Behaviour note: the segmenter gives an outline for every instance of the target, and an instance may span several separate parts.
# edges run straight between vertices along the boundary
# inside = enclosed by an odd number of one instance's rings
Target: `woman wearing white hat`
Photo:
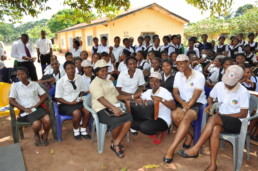
[[[191,148],[187,150],[183,150],[179,151],[180,155],[185,158],[197,158],[199,150],[205,142],[209,139],[210,143],[210,156],[211,162],[206,170],[216,170],[217,168],[216,161],[218,152],[219,144],[219,135],[221,132],[230,133],[239,133],[241,128],[241,120],[245,118],[249,115],[248,108],[249,110],[249,101],[250,95],[245,87],[238,82],[243,76],[244,73],[242,68],[237,65],[231,65],[226,71],[222,78],[222,82],[217,83],[210,93],[210,97],[208,98],[208,102],[209,106],[205,109],[207,113],[210,113],[210,110],[213,104],[213,100],[217,99],[221,104],[216,113],[210,117],[208,122],[201,134],[200,138],[196,144]]]

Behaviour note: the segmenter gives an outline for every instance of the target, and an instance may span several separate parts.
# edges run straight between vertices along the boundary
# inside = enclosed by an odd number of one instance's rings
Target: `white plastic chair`
[[[92,138],[92,142],[94,142],[94,138],[95,130],[96,129],[97,138],[98,148],[98,153],[103,153],[104,149],[105,134],[106,134],[107,129],[107,125],[99,122],[98,116],[96,112],[91,108],[92,106],[92,101],[91,103],[92,96],[93,95],[89,94],[85,97],[84,96],[83,103],[84,107],[92,114],[94,120],[92,124],[92,132],[91,134]],[[129,143],[129,133],[127,133],[127,140]],[[124,109],[125,109],[125,105],[121,102],[120,102],[123,108]]]
[[[246,144],[247,156],[247,160],[251,159],[250,158],[249,156],[250,150],[250,137],[248,133],[247,135],[248,123],[252,120],[258,118],[258,111],[255,115],[244,119],[242,121],[241,129],[239,134],[235,134],[221,133],[220,135],[221,143],[221,147],[223,150],[224,146],[224,141],[222,140],[228,141],[232,144],[233,148],[233,167],[234,171],[240,171],[242,166],[243,154],[245,144]],[[207,121],[207,113],[204,111],[202,123],[202,130],[205,126]],[[214,103],[212,108],[212,112],[211,113],[221,105],[218,103]]]

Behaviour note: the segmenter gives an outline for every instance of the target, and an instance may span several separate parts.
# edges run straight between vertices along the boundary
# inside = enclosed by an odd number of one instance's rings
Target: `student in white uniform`
[[[196,54],[191,54],[190,57],[190,62],[191,68],[202,73],[203,69],[201,64],[199,63],[198,58]]]
[[[185,51],[185,55],[190,56],[190,54],[188,53],[195,54],[199,57],[197,58],[200,58],[200,53],[198,48],[194,47],[194,40],[193,39],[189,39],[188,42],[188,46]]]
[[[4,56],[6,54],[5,47],[4,43],[1,41],[0,42],[0,57]]]
[[[20,109],[22,111],[19,115],[18,121],[23,121],[30,122],[32,126],[32,129],[34,133],[35,146],[39,146],[42,145],[46,146],[49,144],[48,141],[48,134],[51,127],[51,122],[50,117],[45,109],[41,107],[41,106],[47,98],[47,95],[37,82],[31,81],[28,80],[28,70],[24,67],[18,67],[17,70],[17,76],[20,82],[14,83],[11,88],[9,96],[9,100],[12,105]],[[40,131],[43,126],[44,132],[44,133],[40,135]]]
[[[65,72],[66,70],[66,75],[59,80],[57,82],[55,96],[56,100],[60,103],[59,106],[59,112],[62,114],[66,115],[73,116],[73,124],[74,130],[73,128],[74,138],[77,140],[81,140],[81,136],[82,137],[86,139],[90,139],[91,138],[89,134],[87,133],[86,128],[89,120],[90,114],[84,107],[82,101],[82,97],[84,94],[84,88],[82,76],[75,73],[75,64],[71,61],[66,61],[64,64]],[[83,122],[81,128],[79,128],[80,123],[82,116],[83,118]],[[82,113],[84,113],[83,117]]]
[[[123,71],[126,70],[128,70],[126,63],[126,61],[127,57],[125,53],[122,53],[120,57],[121,62],[119,63],[118,68],[118,74]]]
[[[119,93],[119,94],[124,95],[131,95],[133,96],[142,92],[145,84],[144,76],[142,70],[136,68],[136,64],[137,62],[135,58],[134,57],[130,57],[126,59],[126,63],[128,70],[125,70],[120,73],[118,77],[117,84],[116,86]]]
[[[251,52],[256,53],[258,52],[258,42],[256,42],[254,41],[255,37],[255,34],[254,33],[250,33],[248,36],[248,44],[250,45],[251,49],[250,48]]]
[[[94,45],[92,47],[92,55],[97,53],[99,45],[99,39],[96,37],[93,38],[93,43]]]
[[[231,44],[228,46],[229,50],[228,56],[235,60],[238,53],[242,53],[242,49],[239,44],[239,39],[235,37],[233,38],[232,39]]]
[[[251,46],[248,44],[247,44],[243,46],[243,50],[246,57],[246,61],[250,64],[253,65],[251,64],[257,63],[256,56],[256,54],[252,52],[251,51]]]
[[[132,128],[141,132],[148,135],[157,135],[167,130],[171,124],[172,123],[171,114],[171,110],[177,109],[173,98],[171,93],[166,89],[160,86],[162,77],[160,73],[156,72],[154,72],[149,76],[151,89],[149,89],[142,94],[140,98],[142,100],[148,100],[159,101],[159,109],[158,116],[157,120],[153,120],[133,121],[132,124]]]
[[[101,53],[101,59],[105,60],[108,66],[109,66],[108,69],[108,73],[112,75],[112,74],[114,70],[114,65],[113,65],[109,56],[106,52],[102,52],[104,53]]]
[[[177,103],[178,108],[172,111],[172,118],[173,122],[178,128],[176,134],[172,143],[163,159],[164,163],[171,163],[173,159],[174,152],[181,141],[186,137],[186,139],[183,144],[183,148],[189,148],[191,144],[192,140],[192,136],[189,130],[192,122],[197,119],[200,108],[203,104],[206,104],[206,97],[204,93],[205,78],[203,74],[190,68],[189,64],[189,58],[183,54],[179,54],[176,61],[177,63],[177,67],[179,71],[176,74],[174,82],[173,93],[174,97],[178,104]]]
[[[121,55],[123,51],[124,47],[120,46],[120,37],[116,36],[114,39],[114,45],[112,51],[112,53],[115,58],[115,63],[118,63],[119,62],[119,58]]]
[[[49,65],[51,61],[50,59],[53,54],[52,48],[52,44],[51,40],[46,38],[46,32],[47,31],[43,30],[41,32],[41,39],[38,40],[36,44],[37,50],[37,52],[38,62],[41,63],[42,70],[42,74],[44,73],[44,69],[45,69],[47,65]]]
[[[218,55],[223,55],[228,56],[229,51],[228,46],[227,44],[224,44],[226,38],[224,37],[226,36],[220,36],[218,39],[218,45],[214,47],[213,51]]]
[[[76,57],[80,57],[81,51],[82,53],[81,45],[79,40],[75,39],[73,42],[73,48],[70,49],[72,50],[70,50],[73,55],[74,59]]]
[[[123,53],[125,53],[127,56],[128,57],[132,55],[133,55],[134,51],[135,50],[131,47],[130,46],[130,40],[128,38],[124,38],[123,41],[124,48]]]
[[[144,40],[145,39],[141,36],[139,36],[137,40],[138,40],[138,44],[140,45],[135,46],[135,53],[137,53],[139,51],[145,51],[146,49],[145,45],[143,44]]]
[[[145,57],[145,55],[143,51],[138,51],[136,55],[137,63],[137,68],[138,68],[144,71],[145,70],[151,69],[149,68],[151,67],[150,64],[144,59]]]
[[[163,51],[168,53],[168,50],[170,46],[170,42],[169,44],[170,39],[169,36],[163,36],[163,40],[162,38],[163,42],[163,44],[161,48],[161,52],[163,52]]]
[[[217,157],[219,146],[219,136],[221,132],[227,133],[231,133],[235,134],[240,133],[241,125],[241,120],[249,116],[249,111],[248,113],[249,105],[249,101],[250,95],[245,87],[244,87],[238,82],[242,77],[244,73],[242,67],[235,65],[231,65],[227,70],[223,76],[222,81],[217,84],[212,90],[208,99],[208,107],[205,109],[207,113],[210,113],[214,100],[216,98],[221,105],[220,105],[217,112],[210,117],[197,143],[191,148],[187,150],[182,150],[178,152],[182,157],[189,158],[198,158],[199,149],[203,146],[209,138],[210,144],[210,164],[206,170],[217,170]]]
[[[150,47],[148,51],[151,52],[149,51],[154,51],[155,55],[155,57],[161,57],[161,49],[162,47],[160,45],[160,41],[159,37],[157,37],[153,40],[153,44],[154,43],[152,47]]]
[[[105,36],[101,37],[101,44],[98,48],[97,53],[100,54],[103,52],[105,52],[109,54],[110,52],[109,46],[107,44],[107,38],[108,37]]]
[[[89,87],[91,82],[95,77],[93,73],[93,67],[91,63],[91,61],[87,60],[83,60],[82,64],[80,65],[83,67],[84,75],[82,75],[84,88],[84,93],[88,94],[89,92]]]
[[[171,45],[168,50],[168,54],[170,57],[171,53],[176,52],[178,55],[179,53],[179,46],[178,45],[179,39],[177,35],[173,35],[172,37],[171,35]]]

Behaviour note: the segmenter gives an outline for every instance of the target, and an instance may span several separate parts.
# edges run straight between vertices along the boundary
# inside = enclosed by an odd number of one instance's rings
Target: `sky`
[[[135,8],[147,5],[152,3],[156,3],[162,6],[170,11],[183,17],[191,22],[195,22],[199,20],[203,19],[209,16],[208,12],[201,13],[201,11],[194,7],[186,3],[185,0],[130,0],[131,4],[131,8]],[[47,4],[47,5],[51,7],[51,10],[45,11],[44,11],[40,14],[39,14],[37,18],[32,18],[34,17],[27,16],[23,18],[22,23],[28,22],[30,21],[34,21],[46,18],[46,19],[50,19],[52,15],[58,12],[58,11],[69,7],[63,5],[63,0],[49,0]],[[235,11],[237,8],[246,4],[255,4],[255,0],[233,0],[232,11]]]

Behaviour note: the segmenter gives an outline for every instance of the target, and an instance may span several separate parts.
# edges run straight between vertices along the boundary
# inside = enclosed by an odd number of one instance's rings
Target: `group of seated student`
[[[162,40],[164,45],[160,45],[160,39],[158,35],[141,37],[137,37],[138,45],[133,44],[134,38],[126,38],[122,40],[124,46],[120,45],[120,37],[114,37],[114,46],[108,46],[107,36],[101,37],[101,45],[98,38],[93,38],[92,56],[90,61],[87,52],[81,50],[81,42],[76,39],[74,41],[73,52],[64,53],[66,61],[63,65],[59,63],[56,56],[51,56],[51,64],[45,68],[45,72],[40,82],[48,87],[49,92],[55,89],[55,99],[58,103],[60,113],[73,116],[73,135],[76,140],[87,139],[91,138],[87,131],[90,114],[83,106],[82,97],[90,93],[92,97],[92,107],[97,113],[100,122],[108,125],[108,129],[112,132],[111,150],[120,158],[125,157],[125,147],[121,144],[126,134],[130,129],[132,134],[137,136],[138,132],[148,135],[157,135],[169,129],[170,125],[174,124],[177,128],[175,136],[163,159],[164,163],[171,163],[177,147],[183,141],[183,150],[178,151],[180,156],[187,158],[196,158],[201,147],[208,139],[210,140],[211,162],[206,170],[216,170],[216,160],[218,151],[219,137],[220,132],[239,133],[242,119],[255,113],[257,106],[257,97],[250,95],[247,90],[258,91],[257,80],[257,71],[253,75],[253,70],[258,64],[256,56],[258,49],[258,43],[254,42],[255,34],[250,33],[246,42],[243,34],[231,37],[229,45],[225,44],[226,37],[222,35],[218,39],[218,45],[208,42],[208,36],[205,34],[201,36],[202,42],[197,41],[197,37],[189,38],[187,48],[182,44],[180,35],[164,36]],[[27,69],[20,67],[17,71],[17,76],[20,82],[13,84],[10,94],[10,103],[22,110],[19,119],[30,122],[34,131],[35,145],[48,145],[48,134],[51,123],[48,113],[41,105],[47,97],[41,86],[28,79]],[[138,101],[151,100],[159,102],[158,120],[134,121],[130,113],[123,109],[119,101],[124,102],[128,100]],[[201,107],[208,102],[208,106],[205,110],[208,114],[215,100],[222,103],[216,113],[210,117],[198,142],[191,148],[193,137],[191,123],[197,119]],[[250,123],[249,132],[254,140],[258,141],[258,122],[255,120]],[[206,97],[206,90],[211,91],[207,101]],[[43,124],[44,134],[38,134]],[[153,44],[149,43],[152,38]]]

